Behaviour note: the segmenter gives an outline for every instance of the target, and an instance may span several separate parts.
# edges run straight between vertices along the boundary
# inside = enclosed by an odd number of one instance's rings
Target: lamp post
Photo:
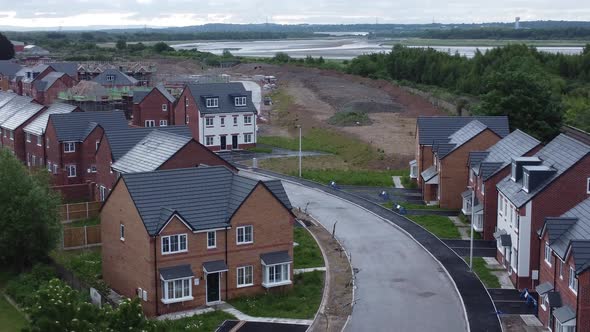
[[[470,236],[470,252],[469,271],[473,273],[473,255],[474,233],[474,210],[475,194],[475,190],[474,186],[468,186],[468,189],[471,190],[471,218],[470,229],[471,227]]]
[[[297,128],[299,128],[299,176],[301,179],[302,175],[302,129],[301,125],[297,125]]]

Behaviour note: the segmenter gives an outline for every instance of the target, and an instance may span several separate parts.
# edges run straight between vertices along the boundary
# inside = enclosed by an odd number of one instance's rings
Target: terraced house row
[[[410,163],[411,174],[419,184],[425,201],[446,208],[459,209],[472,220],[472,227],[487,240],[495,240],[497,245],[497,259],[506,269],[514,286],[520,290],[536,290],[540,296],[539,317],[544,325],[556,331],[590,330],[590,275],[587,271],[590,257],[590,234],[587,226],[590,213],[590,134],[570,127],[545,145],[519,129],[509,134],[508,120],[504,117],[420,117],[417,122],[416,159]]]

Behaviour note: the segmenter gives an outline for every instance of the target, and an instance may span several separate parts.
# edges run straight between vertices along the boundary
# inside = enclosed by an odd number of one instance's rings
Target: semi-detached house
[[[469,175],[468,186],[468,190],[462,193],[463,204],[462,205],[462,212],[467,216],[471,216],[473,211],[474,219],[473,226],[475,231],[482,233],[483,240],[494,240],[494,232],[496,231],[497,203],[497,197],[496,184],[510,174],[510,165],[513,158],[524,156],[529,156],[537,152],[541,148],[541,144],[538,140],[519,130],[516,130],[485,151],[473,151],[469,153],[469,159],[467,164]],[[472,200],[475,207],[472,212]],[[471,196],[475,192],[475,199]]]
[[[518,289],[534,289],[539,283],[539,260],[540,241],[536,233],[543,225],[546,217],[561,215],[590,196],[590,146],[561,133],[534,156],[512,158],[510,174],[496,185],[498,191],[497,230],[495,234],[497,241],[497,260],[508,269],[511,280]]]
[[[176,103],[174,111],[174,124],[179,125],[186,125],[190,127],[194,138],[198,141],[214,151],[242,149],[254,146],[257,138],[256,109],[252,101],[252,92],[246,90],[242,83],[204,83],[186,85]]]
[[[295,220],[289,200],[280,181],[259,181],[237,175],[224,166],[214,166],[139,173],[122,174],[101,210],[102,274],[106,282],[117,292],[128,297],[140,296],[145,314],[152,316],[187,310],[240,296],[253,295],[291,286],[293,273],[293,228]]]
[[[537,232],[542,245],[539,254],[541,259],[539,285],[535,288],[539,295],[538,316],[544,326],[549,328],[553,331],[569,332],[590,330],[590,199],[586,199],[560,217],[546,218],[543,227]]]

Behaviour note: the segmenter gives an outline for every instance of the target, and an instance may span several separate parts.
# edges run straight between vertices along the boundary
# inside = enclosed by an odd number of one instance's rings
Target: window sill
[[[262,286],[266,288],[269,288],[283,286],[292,284],[291,280],[287,280],[289,281],[285,281],[276,283],[262,283]]]
[[[165,304],[170,304],[182,302],[191,301],[194,299],[192,296],[188,296],[188,297],[179,298],[175,299],[161,299],[161,302]]]
[[[236,245],[246,245],[253,244],[253,241],[249,241],[251,242],[237,242]]]
[[[120,241],[124,242],[125,240],[126,239],[122,237],[121,236]]]
[[[251,284],[237,285],[237,288],[243,288],[255,286],[254,285],[252,282]]]
[[[207,250],[213,250],[218,248],[216,246],[210,247],[208,245]]]
[[[545,264],[549,266],[549,267],[553,267],[551,266],[553,265],[546,260],[544,260]]]
[[[214,128],[214,126],[207,126],[204,128]]]
[[[543,303],[540,307],[544,310],[542,311],[546,311],[547,310],[545,305]]]
[[[578,291],[576,291],[572,288],[568,286],[569,290],[575,295],[577,296],[578,295],[577,292]]]
[[[166,252],[162,252],[160,253],[164,256],[169,255],[179,254],[188,252],[188,250],[182,250],[182,251]]]

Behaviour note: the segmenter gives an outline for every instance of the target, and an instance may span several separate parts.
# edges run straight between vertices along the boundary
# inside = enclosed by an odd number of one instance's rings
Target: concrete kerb
[[[468,332],[472,331],[471,330],[470,322],[466,307],[463,299],[455,281],[444,265],[425,247],[408,232],[404,229],[391,221],[383,217],[352,201],[346,200],[348,202],[364,210],[382,220],[388,224],[400,230],[421,247],[440,265],[451,281],[460,299],[463,309],[467,325]],[[344,200],[345,199],[323,190],[307,186],[303,184],[289,179],[284,176],[281,176],[281,180],[297,185],[304,186],[309,189],[324,193],[336,198]],[[402,217],[416,225],[432,235],[436,238],[451,251],[453,250],[437,237],[425,228],[407,218],[396,213],[398,216]],[[242,165],[238,165],[242,171],[268,177],[274,176],[269,174],[257,173],[249,169],[245,169]],[[368,202],[386,211],[393,212],[362,197],[347,192],[347,194],[351,195]],[[478,276],[475,277],[477,278],[484,288],[497,313],[497,309],[487,289],[480,280]],[[500,328],[503,332],[503,328],[499,317],[496,313]],[[462,257],[457,256],[465,262]],[[323,184],[313,182],[320,185]]]

